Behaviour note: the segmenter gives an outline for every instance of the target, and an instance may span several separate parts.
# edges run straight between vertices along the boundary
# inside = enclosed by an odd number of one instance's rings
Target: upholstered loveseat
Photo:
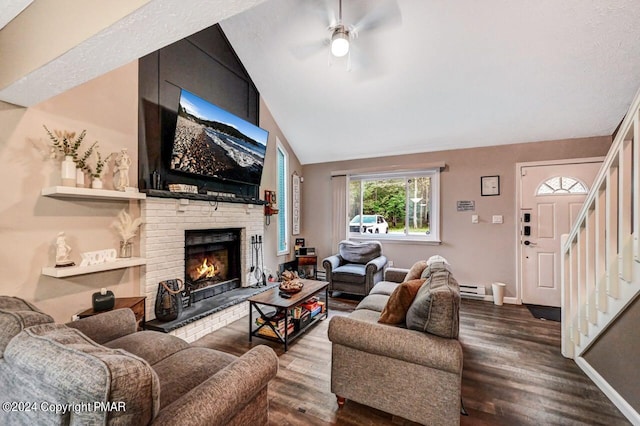
[[[367,295],[376,283],[383,279],[384,268],[388,265],[388,260],[382,253],[382,246],[380,242],[376,241],[356,242],[345,240],[338,243],[338,253],[322,260],[323,267],[326,273],[326,278],[329,283],[329,291],[332,295],[336,291],[359,295]]]
[[[461,345],[457,339],[459,330],[459,287],[446,264],[437,261],[427,268],[426,261],[421,261],[410,270],[395,268],[387,268],[384,281],[379,282],[349,316],[334,316],[330,321],[328,334],[332,344],[331,390],[338,398],[338,404],[343,405],[346,398],[419,423],[430,425],[457,425],[460,421],[461,397],[461,381],[463,358]],[[391,296],[405,278],[411,278],[403,286],[417,282],[416,294],[406,314],[406,320],[397,325],[378,323]]]
[[[223,425],[267,424],[268,420],[267,384],[277,374],[278,360],[273,350],[265,346],[258,346],[239,357],[208,348],[192,346],[180,339],[167,334],[149,331],[137,332],[135,316],[130,309],[115,310],[63,325],[53,323],[52,318],[20,299],[0,296],[0,401],[14,403],[0,412],[0,425],[33,425],[37,424],[74,425],[102,424],[113,425]]]

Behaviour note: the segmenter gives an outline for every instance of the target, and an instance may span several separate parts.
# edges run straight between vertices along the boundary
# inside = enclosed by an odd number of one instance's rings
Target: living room
[[[141,189],[141,178],[149,179],[153,168],[141,170],[139,158],[150,155],[145,144],[140,144],[141,123],[140,118],[140,61],[131,60],[79,85],[25,107],[0,103],[4,167],[0,172],[14,189],[5,191],[2,203],[3,229],[3,271],[8,278],[2,285],[1,294],[16,296],[31,302],[59,322],[66,322],[90,305],[92,294],[104,287],[123,297],[143,295],[143,288],[154,294],[159,280],[173,277],[158,277],[148,273],[150,265],[61,279],[41,275],[42,267],[53,265],[55,240],[59,232],[65,232],[75,260],[80,261],[79,253],[118,247],[120,238],[110,225],[125,205],[133,216],[143,215],[139,202],[114,203],[89,200],[71,202],[42,196],[41,190],[58,184],[60,165],[49,158],[49,141],[43,127],[79,132],[87,129],[87,142],[99,141],[99,150],[105,155],[126,148],[133,161],[129,178]],[[409,169],[429,165],[440,167],[440,244],[383,242],[385,255],[398,267],[409,268],[417,261],[438,254],[449,259],[459,283],[478,284],[490,290],[492,282],[506,282],[505,303],[520,303],[520,291],[516,258],[519,211],[514,207],[518,191],[517,163],[576,158],[605,157],[612,143],[614,131],[589,134],[584,137],[540,138],[538,142],[515,138],[508,144],[465,148],[430,150],[419,149],[402,155],[390,155],[388,149],[383,156],[370,155],[360,158],[331,151],[325,161],[301,160],[296,153],[296,142],[270,111],[271,102],[257,83],[260,95],[257,101],[258,125],[270,133],[260,191],[276,190],[276,138],[289,156],[289,173],[303,176],[300,233],[287,235],[290,248],[287,254],[278,254],[276,216],[260,229],[250,231],[264,238],[264,267],[274,275],[280,264],[293,259],[293,241],[302,235],[321,259],[335,253],[332,178],[346,172],[353,174],[374,170],[388,170],[391,166]],[[482,176],[500,176],[500,196],[482,197],[480,184]],[[471,213],[458,211],[457,201],[472,200],[480,223],[472,224]],[[637,89],[636,81],[616,122],[609,123],[615,131]],[[249,217],[262,210],[262,204],[243,208],[240,213]],[[113,188],[113,171],[108,167],[104,176],[104,187]],[[220,98],[208,100],[233,110],[233,102]],[[138,254],[145,250],[143,240],[136,237],[133,251]],[[213,218],[226,207],[221,203],[205,213]],[[144,224],[139,233],[143,239],[154,230]],[[502,216],[502,224],[490,223],[494,215]],[[253,80],[252,66],[242,60]],[[151,315],[154,306],[147,304],[147,310]],[[14,31],[11,23],[5,28]],[[331,137],[326,130],[323,137]]]

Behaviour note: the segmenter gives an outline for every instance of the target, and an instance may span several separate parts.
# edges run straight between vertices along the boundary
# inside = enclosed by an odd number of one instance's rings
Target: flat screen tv
[[[181,93],[176,128],[172,148],[170,166],[171,170],[208,178],[213,178],[255,185],[259,185],[264,165],[268,132],[181,88]]]

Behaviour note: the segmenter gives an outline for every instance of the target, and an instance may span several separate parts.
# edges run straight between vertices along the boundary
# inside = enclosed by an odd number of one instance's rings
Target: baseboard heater
[[[471,284],[459,284],[461,297],[466,298],[472,299],[483,300],[486,293],[486,289],[483,285]]]

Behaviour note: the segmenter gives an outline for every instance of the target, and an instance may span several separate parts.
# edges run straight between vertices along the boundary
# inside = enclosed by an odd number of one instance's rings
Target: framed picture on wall
[[[481,196],[495,196],[500,195],[500,176],[481,176]]]

